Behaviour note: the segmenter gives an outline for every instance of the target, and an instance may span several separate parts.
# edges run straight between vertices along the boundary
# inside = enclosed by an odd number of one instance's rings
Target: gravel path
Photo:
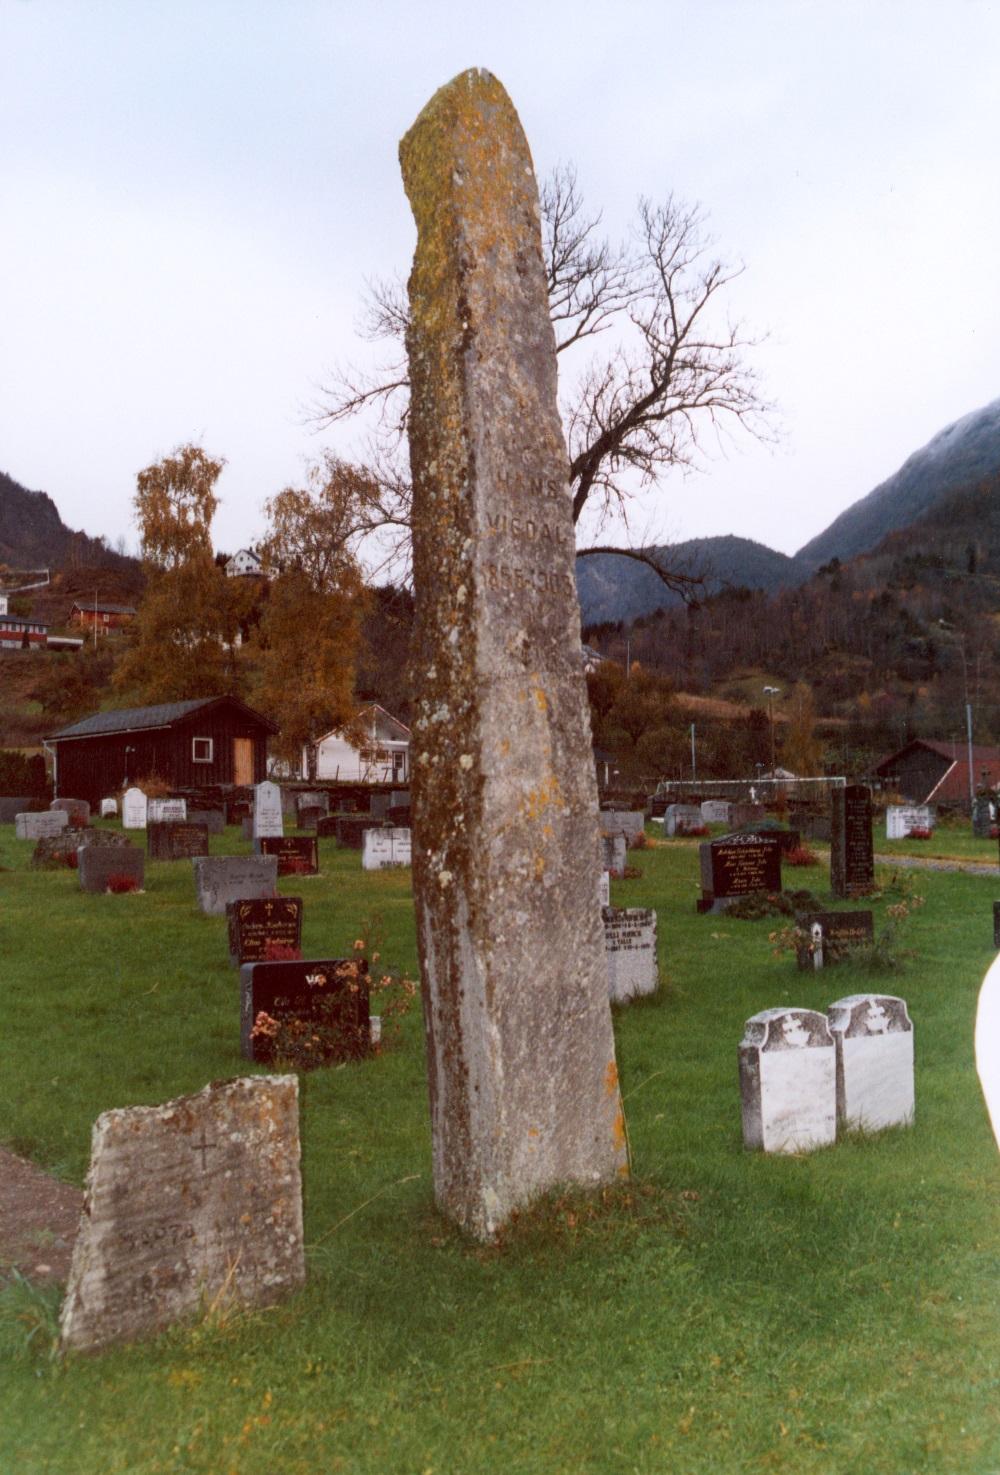
[[[0,1148],[0,1285],[12,1267],[34,1281],[65,1281],[68,1276],[73,1244],[78,1231],[83,1195],[80,1190],[55,1178],[34,1164]]]
[[[955,859],[951,860],[898,855],[875,854],[874,859],[876,864],[892,867],[925,870],[959,872],[1000,878],[1000,866]]]

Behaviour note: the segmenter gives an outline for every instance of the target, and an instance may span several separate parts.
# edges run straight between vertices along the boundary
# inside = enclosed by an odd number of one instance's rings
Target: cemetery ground
[[[916,951],[901,974],[874,974],[849,965],[805,974],[767,942],[778,923],[696,915],[698,843],[679,839],[631,854],[642,877],[613,883],[615,904],[657,907],[663,979],[658,995],[618,1011],[614,1022],[635,1176],[601,1195],[558,1194],[524,1214],[492,1248],[464,1241],[433,1210],[422,1032],[416,1006],[381,1055],[300,1077],[308,1283],[303,1293],[265,1312],[216,1307],[153,1341],[95,1356],[53,1355],[58,1287],[10,1277],[0,1295],[0,1470],[32,1475],[313,1475],[320,1472],[685,1472],[986,1472],[1000,1468],[999,1165],[973,1068],[972,1033],[977,988],[992,957],[992,908],[1000,880],[938,872],[917,877],[926,905],[911,918],[904,944]],[[28,871],[30,844],[0,837],[3,1022],[0,1044],[0,1142],[81,1187],[94,1117],[109,1107],[158,1102],[255,1069],[239,1053],[239,987],[227,957],[225,919],[198,912],[189,862],[148,863],[145,895],[84,896],[74,873]],[[742,1149],[736,1053],[746,1018],[765,1007],[791,1003],[822,1010],[837,997],[871,989],[905,996],[916,1030],[917,1125],[792,1158],[749,1154]],[[280,891],[304,896],[304,956],[347,956],[370,914],[383,916],[383,959],[416,970],[409,871],[361,872],[359,853],[320,841],[322,875],[282,879]],[[785,870],[786,886],[809,886],[828,904],[825,869]],[[232,829],[210,841],[215,854],[245,850]],[[892,894],[874,903],[878,929]]]

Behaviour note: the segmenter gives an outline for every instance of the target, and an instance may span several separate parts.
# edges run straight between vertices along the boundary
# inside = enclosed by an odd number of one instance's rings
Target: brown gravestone
[[[864,785],[848,785],[833,790],[831,797],[831,894],[841,898],[869,894],[874,886],[874,864],[872,830],[872,811],[870,790]]]
[[[277,946],[289,956],[289,950],[300,951],[303,903],[301,898],[277,896],[265,899],[242,899],[228,903],[226,907],[230,960],[239,967],[244,963],[266,960],[270,948]]]
[[[599,870],[598,810],[574,577],[574,536],[566,454],[556,403],[556,361],[541,251],[537,189],[527,142],[505,89],[489,73],[472,69],[433,97],[401,144],[402,173],[419,232],[410,291],[409,362],[417,687],[420,693],[413,730],[414,885],[427,1029],[435,1191],[441,1209],[477,1237],[491,1238],[516,1207],[559,1183],[598,1184],[628,1170],[611,1021],[602,922],[595,900]]]
[[[316,836],[263,836],[257,842],[259,854],[266,856],[273,856],[277,859],[278,875],[314,875],[318,873],[318,842]]]
[[[213,1084],[197,1093],[159,1105],[124,1108],[103,1113],[94,1125],[84,1208],[61,1318],[61,1340],[64,1348],[88,1350],[153,1334],[214,1300],[268,1306],[304,1283],[297,1077],[255,1076]]]

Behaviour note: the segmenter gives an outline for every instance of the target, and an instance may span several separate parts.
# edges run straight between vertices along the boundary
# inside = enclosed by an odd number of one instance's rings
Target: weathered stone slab
[[[245,963],[241,968],[241,1048],[247,1059],[269,1063],[282,1053],[282,1032],[286,1032],[298,1059],[318,1065],[368,1054],[371,1045],[369,994],[366,959],[338,959]]]
[[[719,837],[699,845],[702,897],[698,904],[699,910],[723,910],[733,899],[758,891],[781,891],[781,845],[776,832],[742,832]]]
[[[409,287],[410,445],[413,485],[416,711],[412,736],[415,893],[428,1044],[435,1192],[441,1209],[478,1237],[491,1237],[515,1208],[557,1183],[599,1183],[628,1170],[600,918],[594,902],[600,868],[596,783],[582,664],[568,467],[556,400],[556,362],[541,249],[537,190],[527,144],[511,102],[495,77],[470,70],[433,97],[400,147],[404,179],[417,224],[418,242]]]
[[[302,1286],[306,1277],[303,1247],[297,1077],[256,1076],[217,1084],[161,1105],[124,1108],[103,1113],[95,1122],[83,1215],[60,1321],[62,1347],[86,1352],[152,1335],[214,1300],[267,1306]]]
[[[278,870],[277,858],[270,856],[203,856],[193,859],[193,869],[198,903],[202,911],[209,915],[224,915],[228,904],[243,899],[267,898],[275,895]]]
[[[672,837],[681,836],[692,830],[700,829],[703,825],[702,806],[695,805],[673,804],[666,808],[664,819],[664,832],[666,836]]]
[[[639,836],[644,833],[645,817],[642,811],[600,810],[599,815],[600,825],[602,836],[623,834],[628,848],[634,846]]]
[[[891,1126],[912,1124],[914,1116],[914,1033],[904,999],[877,994],[861,994],[842,998],[829,1006],[827,1014],[836,1049],[836,1086],[838,1126],[875,1131]]]
[[[757,1013],[746,1022],[744,1038],[738,1049],[744,1146],[775,1153],[805,1152],[836,1141],[836,1049],[824,1014],[801,1008],[774,1008]]]
[[[932,807],[925,805],[889,805],[886,809],[886,838],[889,840],[906,838],[913,830],[933,830],[935,826],[935,812]],[[988,824],[985,832],[988,838],[989,830]]]
[[[106,818],[117,817],[118,811],[118,804],[116,798],[108,796],[100,801],[100,814],[101,818]]]
[[[150,821],[147,827],[147,848],[150,859],[161,861],[171,861],[209,855],[209,833],[206,825],[192,822]]]
[[[874,858],[872,832],[872,814],[870,790],[864,785],[850,785],[832,790],[831,801],[831,892],[836,898],[868,894],[874,887]]]
[[[619,879],[623,878],[627,862],[627,846],[624,834],[619,833],[612,835],[604,835],[600,836],[601,850],[601,861],[602,869],[614,878]]]
[[[330,807],[328,794],[324,791],[306,791],[298,793],[295,801],[300,823],[302,823],[302,812],[308,810],[320,810],[323,815],[328,815]]]
[[[279,876],[295,874],[302,875],[316,875],[319,870],[317,837],[309,836],[263,836],[257,842],[258,853],[267,856],[274,856],[277,861]]]
[[[609,997],[612,1003],[625,1003],[634,998],[655,993],[658,984],[657,943],[657,916],[655,910],[643,908],[616,908],[606,907],[603,912],[608,977]]]
[[[147,797],[143,791],[136,787],[131,787],[124,792],[122,804],[122,821],[124,829],[146,829],[148,817],[148,802]]]
[[[187,805],[186,800],[179,798],[158,798],[148,800],[147,813],[147,826],[156,823],[184,823],[187,819]]]
[[[90,803],[84,800],[66,797],[54,799],[49,806],[50,812],[63,812],[67,815],[70,828],[83,828],[89,824],[91,815]]]
[[[375,870],[400,866],[410,866],[412,862],[411,829],[402,827],[375,828],[365,830],[363,836],[362,865],[364,870]]]
[[[144,887],[144,852],[139,848],[130,844],[114,847],[87,844],[78,848],[77,852],[79,880],[82,891],[93,893],[101,893],[116,889],[114,883],[118,878],[133,884],[131,889],[140,890]],[[129,886],[122,884],[119,889],[128,890]]]
[[[268,780],[256,785],[254,789],[253,836],[255,840],[265,836],[282,836],[284,832],[281,793],[280,787]]]
[[[727,826],[732,825],[732,805],[729,800],[704,800],[700,806],[701,822],[707,824],[721,823]]]
[[[303,909],[302,898],[275,896],[264,899],[243,899],[226,904],[230,959],[235,965],[266,960],[271,947],[300,950]]]
[[[204,809],[200,808],[189,808],[189,818],[192,823],[204,825],[210,835],[219,835],[223,833],[225,828],[225,814],[223,809],[219,808]]]
[[[18,813],[15,817],[15,834],[17,839],[28,840],[37,840],[58,835],[69,827],[69,815],[63,810],[43,812],[30,812]]]
[[[66,828],[56,835],[44,837],[37,842],[31,861],[32,868],[39,869],[55,868],[77,864],[78,851],[81,847],[124,848],[130,845],[128,837],[120,832],[94,829],[89,826],[85,828]]]

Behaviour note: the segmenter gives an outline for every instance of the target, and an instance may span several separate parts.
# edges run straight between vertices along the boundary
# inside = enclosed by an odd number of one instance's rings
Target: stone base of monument
[[[804,1008],[773,1008],[754,1015],[746,1022],[744,1038],[738,1049],[744,1146],[770,1153],[801,1153],[836,1142],[836,1049],[825,1015]]]
[[[827,1014],[836,1049],[836,1087],[838,1127],[877,1131],[888,1127],[911,1124],[914,1118],[914,1031],[904,999],[877,994],[863,994],[846,997],[829,1006]]]

